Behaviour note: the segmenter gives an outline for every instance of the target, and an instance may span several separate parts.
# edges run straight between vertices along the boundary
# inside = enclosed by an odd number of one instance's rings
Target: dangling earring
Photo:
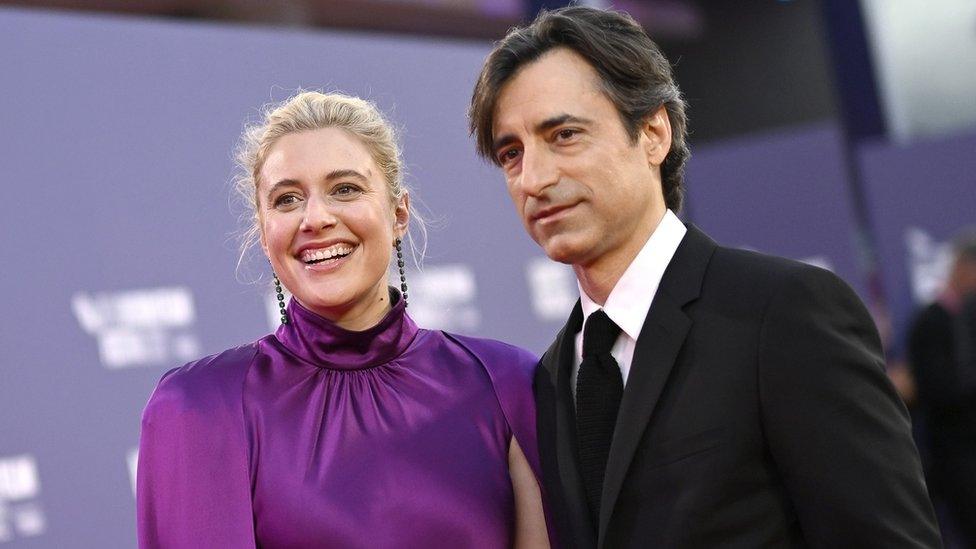
[[[280,318],[281,324],[288,324],[288,319],[285,308],[286,308],[284,294],[279,280],[272,268],[273,280],[280,313]]]
[[[405,308],[408,306],[407,286],[405,276],[404,263],[402,255],[401,243],[401,239],[397,238],[395,241],[395,246],[397,257],[397,262],[400,280],[400,284]]]

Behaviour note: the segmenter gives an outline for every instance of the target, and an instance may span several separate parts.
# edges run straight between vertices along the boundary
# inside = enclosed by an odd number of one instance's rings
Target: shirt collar
[[[625,271],[610,293],[603,309],[611,320],[616,324],[633,340],[638,339],[646,316],[665,271],[687,230],[684,225],[673,212],[669,209],[637,255]],[[580,286],[581,306],[585,321],[592,313],[600,309],[600,305],[591,300]]]

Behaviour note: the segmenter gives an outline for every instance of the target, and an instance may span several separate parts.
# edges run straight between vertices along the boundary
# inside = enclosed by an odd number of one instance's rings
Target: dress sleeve
[[[143,413],[137,472],[137,513],[139,548],[154,548],[255,547],[246,441],[241,407],[243,376],[252,355],[240,348],[184,366],[166,373],[154,391]]]
[[[536,431],[535,404],[532,388],[535,368],[538,364],[538,359],[526,350],[500,342],[445,333],[445,335],[466,349],[477,358],[487,372],[505,418],[537,479],[541,482]]]
[[[513,434],[541,485],[541,471],[538,452],[536,413],[534,395],[532,390],[535,370],[538,364],[538,357],[520,348],[510,347],[511,357],[499,369],[504,371],[493,373],[493,381],[499,401]]]

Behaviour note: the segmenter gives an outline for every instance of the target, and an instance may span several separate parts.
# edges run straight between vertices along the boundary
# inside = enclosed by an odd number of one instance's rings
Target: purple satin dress
[[[514,435],[538,475],[531,379],[536,359],[527,352],[501,343],[418,329],[399,302],[378,325],[364,332],[346,331],[291,300],[288,310],[290,323],[254,343],[211,356],[165,374],[144,411],[137,484],[139,542],[141,547],[302,547],[447,547],[498,548],[511,546],[514,529],[513,493],[507,467],[509,443]]]

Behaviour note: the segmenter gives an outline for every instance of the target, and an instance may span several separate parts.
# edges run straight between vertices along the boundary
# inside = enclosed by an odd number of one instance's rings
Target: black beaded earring
[[[281,324],[288,324],[288,320],[285,308],[286,308],[284,294],[279,280],[275,272],[272,270],[274,286],[280,312],[280,318]]]
[[[397,238],[394,245],[396,250],[398,270],[399,271],[400,283],[404,305],[406,308],[408,305],[407,287],[404,267],[405,264],[403,260],[401,245],[401,239]]]

